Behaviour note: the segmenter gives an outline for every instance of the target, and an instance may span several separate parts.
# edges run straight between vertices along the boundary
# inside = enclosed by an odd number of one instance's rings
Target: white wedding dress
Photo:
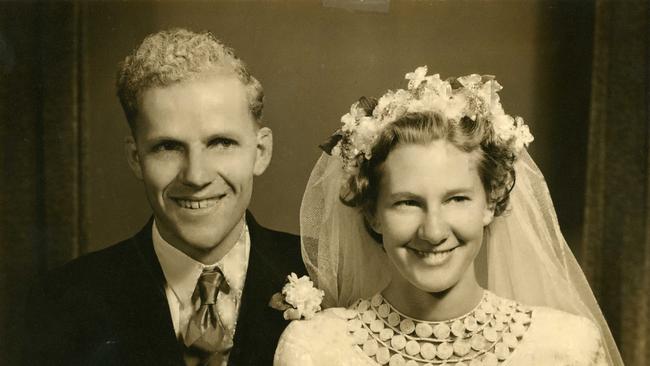
[[[458,366],[501,365],[623,365],[617,346],[585,276],[561,232],[551,197],[543,175],[524,147],[532,140],[523,120],[506,115],[500,104],[498,92],[501,88],[493,78],[474,75],[456,79],[456,83],[441,80],[438,75],[426,76],[426,66],[406,75],[409,90],[386,91],[369,113],[358,101],[342,119],[343,127],[323,146],[325,151],[312,170],[301,204],[300,219],[302,255],[308,272],[316,287],[324,291],[322,307],[329,308],[309,320],[295,321],[284,331],[277,348],[275,362],[276,366],[363,365],[417,366],[440,365]],[[366,220],[358,207],[349,207],[341,202],[342,185],[358,167],[359,160],[371,159],[376,136],[385,126],[412,112],[418,112],[442,113],[448,120],[458,121],[464,116],[476,121],[488,122],[494,133],[513,143],[508,149],[516,156],[513,178],[517,180],[510,192],[508,209],[486,226],[483,244],[485,251],[474,258],[477,282],[486,288],[487,300],[497,311],[490,312],[483,308],[486,296],[476,309],[460,318],[438,323],[419,321],[400,314],[378,295],[391,282],[388,256],[368,232]]]
[[[598,328],[586,318],[545,307],[528,307],[510,300],[506,300],[487,291],[483,301],[471,312],[461,317],[444,322],[425,322],[412,319],[398,312],[378,294],[367,300],[360,300],[349,308],[331,308],[317,314],[312,319],[293,321],[284,332],[277,347],[274,366],[367,366],[386,365],[427,366],[431,365],[464,366],[494,365],[521,366],[551,365],[556,366],[607,365],[605,353]]]

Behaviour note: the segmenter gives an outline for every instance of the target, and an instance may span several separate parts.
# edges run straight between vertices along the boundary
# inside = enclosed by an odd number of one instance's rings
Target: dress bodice
[[[275,366],[318,366],[322,365],[361,366],[391,365],[422,366],[438,365],[457,366],[501,365],[505,366],[532,365],[606,365],[598,328],[588,319],[545,307],[528,307],[487,292],[485,298],[473,311],[461,317],[444,322],[425,322],[412,319],[398,312],[379,295],[367,300],[360,300],[349,308],[331,308],[319,313],[312,319],[292,322],[284,332],[277,347],[274,362]]]

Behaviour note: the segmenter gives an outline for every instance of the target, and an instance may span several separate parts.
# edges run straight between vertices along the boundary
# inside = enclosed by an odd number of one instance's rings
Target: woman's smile
[[[410,253],[426,264],[429,265],[436,266],[441,265],[445,263],[451,258],[453,253],[459,246],[444,250],[423,250],[414,248],[407,245],[405,247],[409,253]]]

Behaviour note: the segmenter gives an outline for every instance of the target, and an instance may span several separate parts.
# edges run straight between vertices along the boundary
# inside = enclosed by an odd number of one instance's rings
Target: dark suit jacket
[[[79,258],[59,269],[50,272],[41,284],[34,287],[27,310],[29,339],[25,355],[25,364],[36,365],[183,365],[183,351],[175,336],[164,288],[165,279],[153,248],[150,222],[133,237],[108,248]],[[251,215],[246,214],[251,240],[249,262],[233,347],[229,359],[230,366],[257,365],[271,365],[275,348],[280,335],[288,322],[283,319],[281,312],[270,308],[268,302],[274,292],[280,291],[289,272],[306,273],[300,255],[299,238],[294,235],[268,230],[258,225]]]

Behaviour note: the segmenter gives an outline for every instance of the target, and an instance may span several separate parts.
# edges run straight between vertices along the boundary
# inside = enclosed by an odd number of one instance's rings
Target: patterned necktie
[[[202,353],[206,355],[210,355],[216,353],[226,353],[232,346],[232,341],[227,334],[219,316],[216,305],[217,298],[220,292],[226,293],[230,291],[228,284],[219,268],[215,267],[214,269],[205,269],[198,280],[197,287],[198,294],[200,298],[200,307],[192,316],[189,322],[186,334],[184,338],[184,342],[188,349],[195,353]]]

